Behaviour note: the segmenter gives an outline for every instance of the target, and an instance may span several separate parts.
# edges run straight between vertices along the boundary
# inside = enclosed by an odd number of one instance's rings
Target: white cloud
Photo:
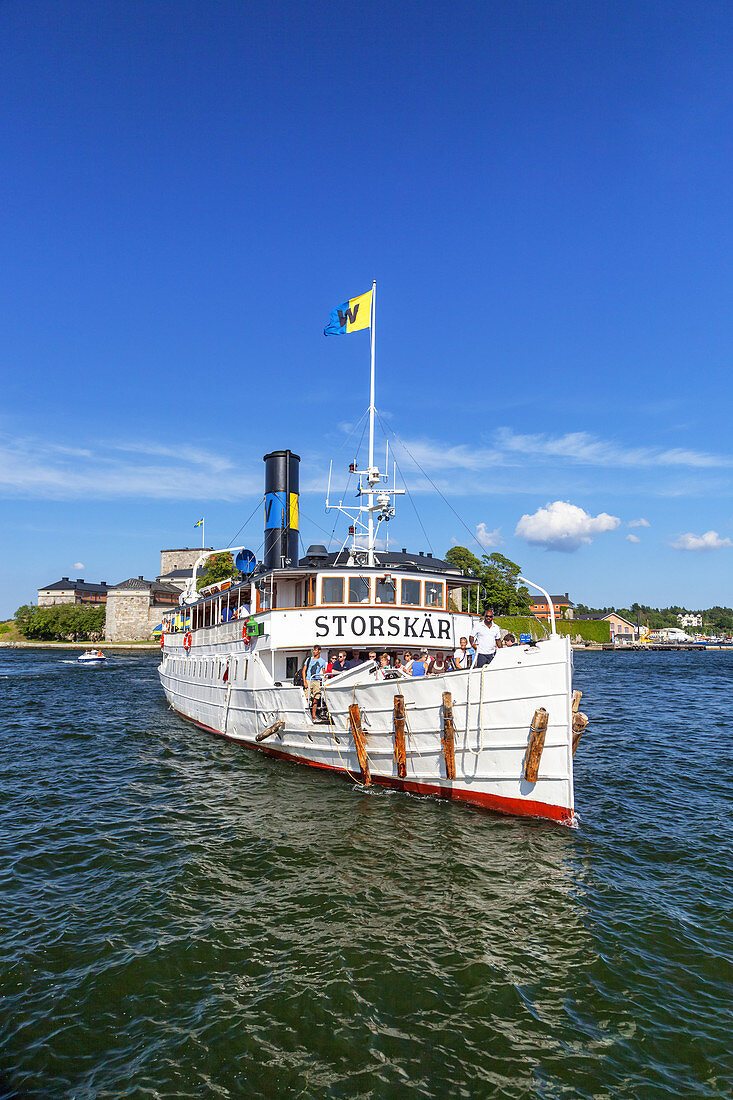
[[[621,519],[603,512],[594,517],[579,507],[568,502],[556,501],[548,504],[531,515],[527,514],[523,515],[516,526],[515,533],[533,545],[543,546],[547,549],[568,552],[576,551],[582,544],[590,544],[595,535],[618,528]]]
[[[628,521],[627,526],[631,528],[637,528],[639,527],[648,528],[651,526],[648,520],[642,517],[634,520]]]
[[[483,548],[490,548],[502,545],[504,541],[500,534],[500,527],[490,532],[485,523],[481,522],[476,527],[476,539]]]
[[[686,466],[697,468],[733,467],[733,456],[701,452],[683,448],[627,447],[612,441],[601,440],[586,432],[575,432],[556,437],[516,434],[507,429],[501,429],[496,437],[501,450],[540,455],[550,458],[570,459],[577,462],[593,465],[623,467],[666,466]]]
[[[85,568],[85,567],[84,563],[80,562],[75,562],[73,566],[74,570],[80,570]]]
[[[0,438],[0,496],[49,499],[109,499],[126,498],[178,500],[200,499],[233,500],[263,492],[259,462],[252,465],[253,473],[242,474],[240,462],[235,466],[230,458],[199,448],[162,446],[156,443],[100,443],[87,449],[65,447],[34,438],[14,438],[3,434]]]
[[[692,551],[696,552],[713,550],[733,546],[733,541],[729,538],[721,538],[716,531],[711,530],[700,536],[690,533],[683,534],[670,544],[675,549],[685,551]]]
[[[626,540],[632,543],[640,543],[641,539],[635,535],[630,533],[625,536]]]

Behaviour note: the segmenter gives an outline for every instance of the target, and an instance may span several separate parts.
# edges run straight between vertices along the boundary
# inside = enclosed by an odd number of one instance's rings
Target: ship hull
[[[358,783],[365,780],[349,718],[349,707],[358,704],[370,782],[411,793],[462,802],[507,814],[535,817],[572,825],[574,818],[571,689],[572,656],[567,639],[555,636],[538,646],[500,650],[491,666],[433,677],[378,681],[367,664],[334,679],[324,687],[329,720],[313,724],[302,689],[267,679],[251,651],[234,651],[206,662],[181,651],[168,656],[159,670],[168,703],[181,716],[202,729],[283,760],[340,774]],[[523,776],[533,714],[541,706],[548,711],[548,726],[537,779],[533,784]],[[445,692],[450,693],[455,733],[455,779],[449,778],[442,737]],[[401,778],[395,752],[394,696],[403,696],[406,720],[404,773]]]

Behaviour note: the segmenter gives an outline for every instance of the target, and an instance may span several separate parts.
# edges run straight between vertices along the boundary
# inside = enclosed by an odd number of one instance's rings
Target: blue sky
[[[209,542],[228,544],[261,497],[264,452],[286,446],[302,454],[304,542],[324,541],[334,524],[322,506],[330,457],[341,470],[353,456],[345,439],[368,403],[368,336],[322,337],[330,309],[378,280],[377,403],[384,417],[462,518],[464,527],[398,447],[425,532],[405,499],[390,527],[391,544],[440,552],[473,536],[518,561],[529,578],[588,604],[730,604],[733,530],[731,408],[731,58],[733,11],[727,3],[376,3],[45,2],[8,0],[0,8],[4,59],[0,72],[0,296],[1,308],[0,492],[5,520],[0,559],[0,616],[35,598],[35,589],[65,575],[112,581],[159,572],[159,548],[196,542],[193,524],[205,514]],[[262,539],[260,510],[240,537],[256,550]]]

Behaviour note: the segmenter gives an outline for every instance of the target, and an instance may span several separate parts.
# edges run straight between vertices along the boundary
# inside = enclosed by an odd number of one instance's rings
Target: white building
[[[703,618],[701,613],[696,613],[677,614],[677,620],[681,627],[694,627],[701,628],[703,624]]]
[[[658,641],[672,643],[681,643],[693,641],[692,637],[683,630],[679,628],[661,628],[659,629],[650,631],[649,638],[652,641]]]

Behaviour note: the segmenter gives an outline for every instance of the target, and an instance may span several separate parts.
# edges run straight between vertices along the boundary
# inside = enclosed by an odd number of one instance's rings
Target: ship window
[[[342,604],[344,595],[344,581],[343,577],[324,577],[322,581],[322,603],[327,604]]]
[[[234,680],[238,679],[237,678],[238,663],[236,659],[233,664],[232,679]]]
[[[418,580],[402,580],[401,585],[401,601],[403,605],[419,606],[421,602],[421,582]]]
[[[377,578],[376,583],[376,603],[393,604],[396,602],[396,583],[393,579]]]
[[[315,603],[315,577],[307,577],[305,584],[305,606],[313,606]]]
[[[442,608],[444,605],[444,594],[443,596],[444,587],[442,582],[435,582],[425,581],[425,598],[426,606],[431,607],[438,607]]]
[[[302,583],[298,581],[295,585],[295,594],[294,607],[302,607]]]
[[[349,604],[362,603],[368,603],[370,596],[370,580],[366,577],[349,578]]]

